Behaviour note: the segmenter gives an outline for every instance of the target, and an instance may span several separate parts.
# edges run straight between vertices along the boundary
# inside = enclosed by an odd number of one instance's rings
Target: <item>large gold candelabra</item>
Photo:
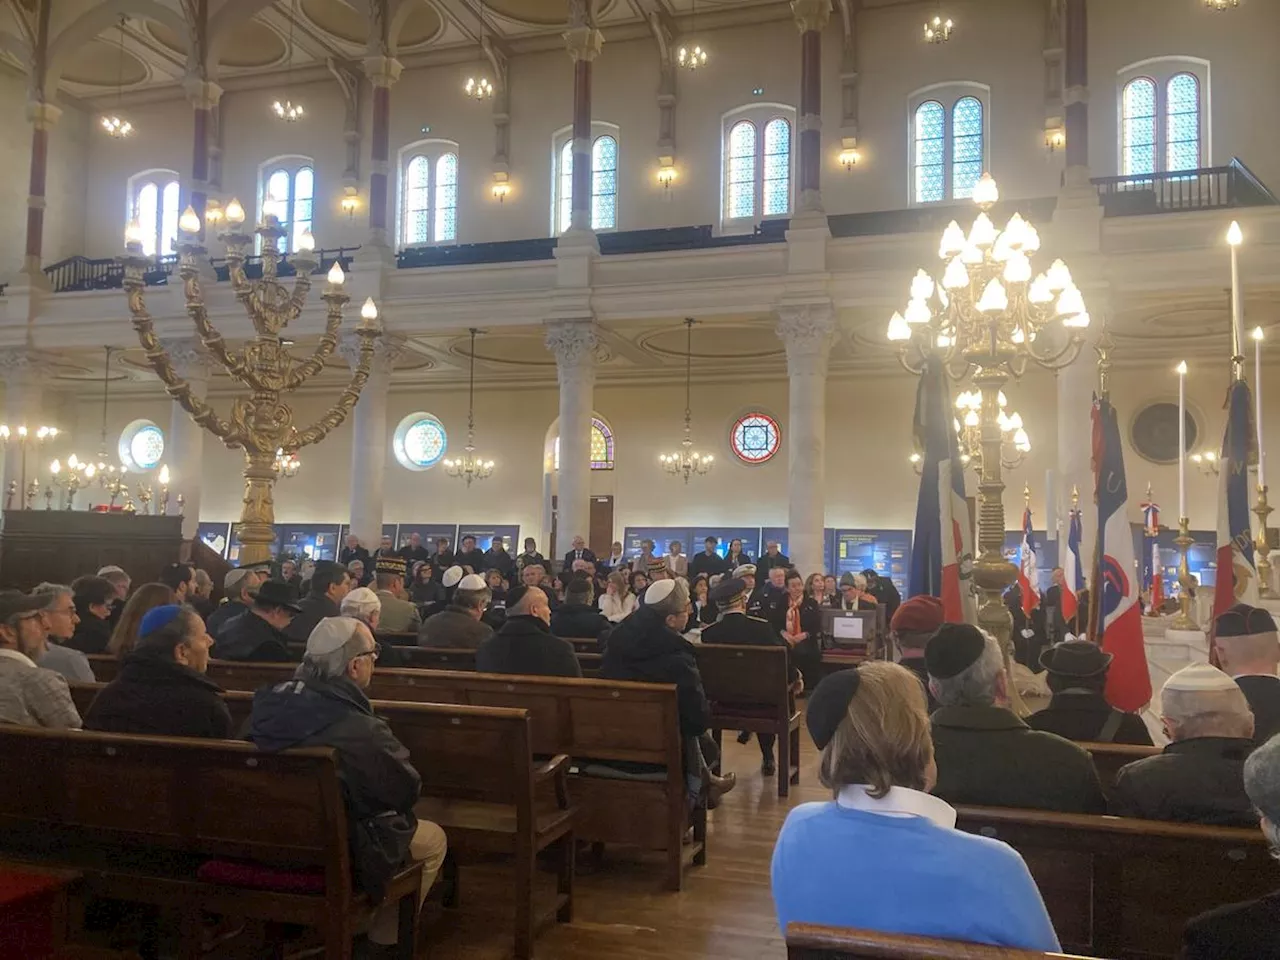
[[[979,553],[972,576],[983,597],[978,613],[979,625],[997,637],[1004,648],[1007,668],[1011,666],[1012,617],[1001,596],[1017,577],[1017,568],[1002,555],[1006,517],[1002,500],[1005,433],[999,420],[1001,391],[1011,378],[1019,379],[1031,363],[1051,370],[1067,366],[1079,356],[1090,320],[1081,294],[1061,259],[1033,278],[1031,258],[1041,247],[1037,230],[1016,212],[1000,232],[988,213],[999,197],[995,182],[985,173],[972,195],[980,210],[967,236],[955,220],[944,231],[938,255],[947,265],[940,283],[921,269],[911,283],[911,299],[904,315],[895,313],[888,326],[888,339],[898,346],[901,363],[911,373],[920,375],[926,356],[938,356],[954,381],[970,377],[982,400],[978,409],[981,462],[979,489]],[[1011,683],[1015,709],[1026,711]]]
[[[299,430],[286,396],[320,373],[337,346],[347,296],[341,265],[333,263],[322,298],[327,306],[326,327],[314,352],[304,360],[293,357],[280,333],[299,316],[306,303],[317,263],[311,234],[304,233],[291,260],[296,272],[292,292],[279,281],[280,241],[286,232],[272,212],[255,231],[262,241],[262,280],[249,283],[244,270],[254,237],[239,230],[246,219],[240,203],[233,199],[221,213],[230,231],[223,235],[231,284],[256,331],[240,350],[230,350],[208,317],[199,273],[208,253],[199,240],[200,220],[189,206],[180,219],[181,238],[177,245],[187,311],[206,350],[231,378],[247,386],[250,395],[234,399],[228,420],[219,417],[209,404],[193,395],[190,384],[177,374],[154,329],[153,319],[146,308],[143,274],[151,262],[143,256],[139,233],[132,225],[126,233],[128,253],[123,260],[125,289],[133,324],[148,361],[173,397],[198,423],[232,449],[245,450],[245,490],[238,532],[241,564],[269,561],[274,534],[273,490],[277,453],[292,454],[302,447],[319,442],[348,417],[366,383],[380,330],[375,311],[359,324],[360,354],[350,381],[337,400],[314,424]]]

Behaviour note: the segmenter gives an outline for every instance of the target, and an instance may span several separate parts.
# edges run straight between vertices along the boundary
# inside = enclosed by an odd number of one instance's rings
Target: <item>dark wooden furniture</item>
[[[36,960],[60,956],[67,936],[70,916],[69,892],[80,880],[79,872],[0,861],[0,960]]]
[[[396,642],[388,645],[395,648],[385,652],[385,660],[388,666],[407,668],[459,671],[474,671],[476,667],[476,654],[475,650],[446,648],[427,648]],[[577,658],[585,676],[598,674],[603,655],[593,652],[577,652]],[[289,643],[289,651],[301,660],[306,644]],[[404,635],[390,635],[397,640]],[[380,633],[378,642],[385,642]]]
[[[1088,742],[1079,742],[1079,745],[1090,753],[1105,791],[1109,792],[1114,783],[1119,769],[1129,763],[1151,756],[1159,755],[1162,751],[1160,747],[1140,745]]]
[[[0,519],[0,586],[28,590],[43,581],[68,584],[75,578],[108,565],[118,565],[130,574],[135,584],[156,580],[165,566],[178,560],[182,546],[181,518],[177,516],[145,516],[84,511],[7,510]]]
[[[1069,960],[1088,960],[1082,957],[954,941],[862,930],[793,923],[789,925],[786,934],[788,960],[1050,960],[1054,958]]]
[[[521,960],[531,957],[536,931],[551,921],[572,921],[574,866],[574,812],[569,803],[567,780],[569,757],[561,754],[535,768],[532,757],[528,711],[520,709],[442,705],[379,700],[373,702],[375,712],[389,723],[397,739],[408,749],[411,762],[423,777],[422,798],[415,809],[418,816],[440,825],[447,833],[451,851],[463,857],[470,853],[504,853],[514,858],[515,956]],[[552,907],[539,915],[534,910],[534,883],[537,855],[548,848],[554,850],[557,864],[557,895]],[[535,807],[537,792],[550,793],[549,801]]]
[[[222,695],[232,719],[232,731],[237,734],[241,731],[249,718],[252,705],[253,693],[245,691],[227,691]],[[107,684],[103,682],[91,683],[70,682],[69,687],[73,701],[82,718],[85,716],[95,696]]]
[[[1185,923],[1200,912],[1228,903],[1252,899],[1271,893],[1278,883],[1277,868],[1260,831],[1040,811],[981,807],[958,807],[958,828],[1007,842],[1023,856],[1037,882],[1061,942],[1067,948],[1120,958],[1173,957],[1178,953]]]
[[[348,848],[348,824],[333,751],[324,748],[268,754],[244,743],[1,727],[0,750],[7,768],[25,771],[0,783],[0,853],[7,858],[75,869],[83,874],[86,893],[174,908],[182,918],[182,958],[200,958],[200,917],[207,912],[314,927],[322,931],[327,959],[350,960],[353,931],[379,907],[352,887]],[[310,876],[320,893],[256,889],[201,880],[199,870],[210,859],[233,858]],[[410,960],[416,936],[421,865],[416,863],[397,874],[388,885],[387,902],[398,902],[400,954]]]
[[[799,783],[800,765],[800,713],[796,708],[787,669],[788,652],[785,648],[741,645],[704,644],[695,646],[698,667],[706,695],[711,704],[711,731],[719,747],[723,729],[775,734],[777,738],[778,762],[777,791],[778,797],[788,797],[790,784]]]

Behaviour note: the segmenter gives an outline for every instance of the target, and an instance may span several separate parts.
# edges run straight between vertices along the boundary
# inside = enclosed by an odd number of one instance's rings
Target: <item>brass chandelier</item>
[[[980,477],[982,468],[981,423],[982,397],[980,391],[962,391],[955,400],[957,416],[953,420],[953,427],[957,437],[959,458],[962,464],[973,469]],[[1020,413],[1008,411],[1005,394],[1001,391],[998,396],[999,409],[997,420],[1001,433],[1000,456],[1004,470],[1013,470],[1020,466],[1031,449],[1031,444]],[[919,475],[922,471],[923,457],[918,451],[908,457]]]
[[[256,233],[262,240],[262,280],[249,282],[244,269],[254,238],[240,231],[246,214],[234,198],[222,212],[229,232],[223,235],[231,284],[256,333],[240,350],[230,349],[208,317],[200,275],[201,263],[207,263],[207,251],[200,241],[200,219],[189,205],[179,220],[178,264],[187,311],[206,350],[231,379],[248,387],[248,395],[235,398],[228,420],[219,416],[209,404],[193,395],[190,384],[176,373],[155,332],[153,320],[146,307],[144,273],[149,267],[136,230],[127,231],[128,253],[123,259],[125,290],[133,324],[148,361],[173,397],[198,423],[232,449],[245,450],[245,489],[238,533],[241,545],[240,563],[257,563],[269,560],[274,534],[273,486],[278,477],[277,456],[290,456],[302,447],[320,442],[347,418],[366,383],[381,330],[375,310],[366,310],[356,330],[360,346],[354,373],[336,401],[311,425],[299,430],[286,397],[319,374],[337,346],[347,295],[342,267],[334,261],[322,297],[327,307],[326,328],[312,354],[304,360],[293,357],[281,334],[305,307],[317,263],[314,238],[305,231],[290,259],[296,273],[291,291],[279,281],[280,243],[286,232],[273,212],[267,210]]]
[[[679,451],[660,455],[660,462],[668,474],[683,478],[686,485],[693,476],[705,475],[712,467],[714,459],[713,455],[703,455],[694,450],[691,431],[691,388],[692,328],[695,322],[694,318],[686,318],[686,404],[684,418],[684,434]]]
[[[462,457],[444,459],[443,466],[446,474],[452,478],[463,479],[468,487],[474,481],[487,479],[492,473],[496,463],[491,460],[486,460],[476,455],[474,443],[474,377],[476,328],[470,328],[469,410],[467,443]]]
[[[1055,260],[1046,272],[1033,276],[1031,259],[1041,247],[1037,230],[1015,212],[1002,231],[996,228],[989,213],[1000,196],[991,175],[984,174],[973,195],[980,211],[967,235],[954,220],[943,233],[938,255],[946,265],[940,284],[922,269],[911,282],[911,298],[905,314],[895,313],[888,326],[888,339],[898,347],[900,361],[907,370],[919,376],[926,356],[940,357],[954,381],[970,377],[979,394],[977,439],[981,457],[979,492],[979,554],[972,575],[983,596],[978,615],[980,625],[999,638],[1009,658],[1012,618],[1001,597],[1016,578],[1017,570],[1002,554],[1006,523],[1002,500],[1005,433],[999,420],[1001,392],[1010,379],[1019,379],[1031,364],[1053,370],[1067,366],[1079,356],[1090,320],[1081,294],[1062,260]]]

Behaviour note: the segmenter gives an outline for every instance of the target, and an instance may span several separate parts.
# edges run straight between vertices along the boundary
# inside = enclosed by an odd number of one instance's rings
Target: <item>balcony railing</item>
[[[123,280],[123,267],[117,258],[92,259],[80,256],[75,256],[46,267],[45,271],[54,292],[68,292],[121,289]],[[151,266],[144,274],[144,281],[148,286],[166,285],[177,266],[177,254],[154,257]],[[316,252],[320,262],[312,274],[326,274],[336,259],[347,271],[358,247],[341,247]],[[249,279],[261,279],[262,263],[260,255],[245,259],[245,273]],[[229,269],[225,258],[209,258],[218,281],[229,280]],[[278,275],[282,277],[294,276],[296,271],[292,263],[286,257],[278,266]]]
[[[1233,159],[1228,165],[1186,171],[1097,178],[1092,181],[1097,188],[1106,216],[1112,217],[1276,205],[1280,202],[1239,159]]]

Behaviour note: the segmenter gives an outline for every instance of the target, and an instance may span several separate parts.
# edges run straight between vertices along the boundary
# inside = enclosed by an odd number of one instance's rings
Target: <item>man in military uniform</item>
[[[417,632],[421,624],[420,614],[416,606],[404,598],[403,584],[406,571],[406,562],[403,558],[387,556],[379,558],[376,564],[376,593],[382,604],[378,629],[387,633]]]
[[[703,628],[701,638],[703,644],[716,644],[777,646],[790,650],[780,634],[768,621],[746,613],[747,585],[741,577],[721,581],[710,593],[720,612],[718,621]],[[757,734],[762,754],[762,772],[766,777],[776,773],[774,753],[775,734]],[[802,688],[799,673],[787,652],[788,677],[796,693]],[[750,737],[739,735],[739,741],[744,743]]]

